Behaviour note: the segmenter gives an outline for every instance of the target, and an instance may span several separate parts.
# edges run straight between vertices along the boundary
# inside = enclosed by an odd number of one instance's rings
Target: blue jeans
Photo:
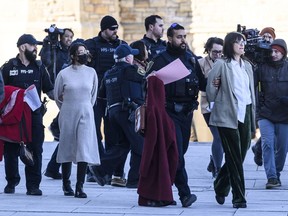
[[[267,179],[280,177],[280,173],[283,169],[285,163],[287,151],[288,141],[288,124],[274,123],[266,119],[258,120],[259,129],[260,127],[262,146],[263,156],[265,172],[266,172]]]
[[[211,113],[204,113],[203,116],[207,125],[209,128],[212,134],[213,138],[212,144],[211,146],[212,154],[214,165],[216,169],[220,169],[222,164],[223,158],[223,151],[222,142],[219,133],[218,128],[215,126],[213,126],[209,125],[209,121]]]

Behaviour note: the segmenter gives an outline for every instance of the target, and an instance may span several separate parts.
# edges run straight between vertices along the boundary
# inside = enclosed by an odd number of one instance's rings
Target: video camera
[[[53,45],[56,45],[58,42],[59,36],[60,34],[64,34],[64,29],[57,28],[55,24],[53,24],[48,28],[44,29],[44,31],[48,33],[48,37],[47,38],[49,42]]]
[[[259,34],[259,30],[255,29],[246,29],[246,26],[241,26],[239,23],[237,26],[237,32],[239,32],[245,35],[247,43],[245,47],[245,56],[254,64],[260,64],[269,61],[271,52],[270,42],[263,39]]]

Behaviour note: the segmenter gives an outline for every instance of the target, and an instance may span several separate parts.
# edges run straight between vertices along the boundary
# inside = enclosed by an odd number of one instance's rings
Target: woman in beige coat
[[[73,64],[60,71],[56,79],[54,92],[55,96],[55,100],[60,110],[59,118],[60,134],[59,146],[57,156],[57,162],[62,164],[63,191],[65,196],[74,196],[74,192],[72,189],[70,179],[72,162],[77,164],[77,180],[75,193],[75,197],[81,198],[85,198],[88,196],[83,191],[83,185],[87,168],[87,164],[100,164],[100,163],[94,118],[93,106],[96,100],[98,83],[96,71],[92,68],[85,65],[87,61],[87,53],[86,46],[81,43],[76,43],[70,46],[70,54]]]
[[[217,60],[208,76],[206,92],[208,101],[214,103],[210,118],[209,124],[217,127],[221,138],[223,147],[225,154],[225,162],[220,171],[214,183],[214,188],[216,195],[216,200],[220,205],[224,204],[226,198],[232,186],[232,202],[234,208],[247,208],[245,196],[245,186],[243,164],[246,154],[251,142],[251,131],[255,131],[255,100],[253,74],[252,67],[249,62],[243,59],[245,43],[245,36],[237,32],[231,32],[225,37],[223,49],[224,59]]]

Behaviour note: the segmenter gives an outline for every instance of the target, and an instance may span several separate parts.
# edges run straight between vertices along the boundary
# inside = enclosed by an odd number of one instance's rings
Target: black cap
[[[137,55],[139,54],[139,50],[137,49],[132,49],[129,45],[125,44],[122,44],[118,46],[115,50],[114,55],[114,59],[120,59],[125,57],[129,55]]]
[[[103,17],[100,23],[101,31],[103,31],[111,27],[118,27],[118,23],[117,23],[116,19],[111,16],[107,15],[108,16]]]
[[[23,44],[27,43],[33,45],[40,45],[43,43],[41,42],[36,40],[34,36],[30,34],[22,34],[24,35],[20,36],[17,42],[17,47],[18,47]]]

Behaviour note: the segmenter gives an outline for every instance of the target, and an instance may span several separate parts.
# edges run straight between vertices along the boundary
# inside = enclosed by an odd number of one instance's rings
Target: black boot
[[[62,166],[62,180],[63,184],[62,188],[65,196],[74,196],[74,192],[72,188],[71,187],[71,183],[69,179],[71,174],[72,163],[68,162],[69,163],[63,163]]]
[[[85,177],[87,169],[87,163],[85,162],[78,162],[77,165],[77,180],[75,192],[75,197],[80,198],[87,198],[87,194],[83,191],[83,184],[85,180]]]
[[[75,197],[80,198],[87,198],[87,194],[83,191],[83,182],[77,182],[76,185],[75,193]]]

